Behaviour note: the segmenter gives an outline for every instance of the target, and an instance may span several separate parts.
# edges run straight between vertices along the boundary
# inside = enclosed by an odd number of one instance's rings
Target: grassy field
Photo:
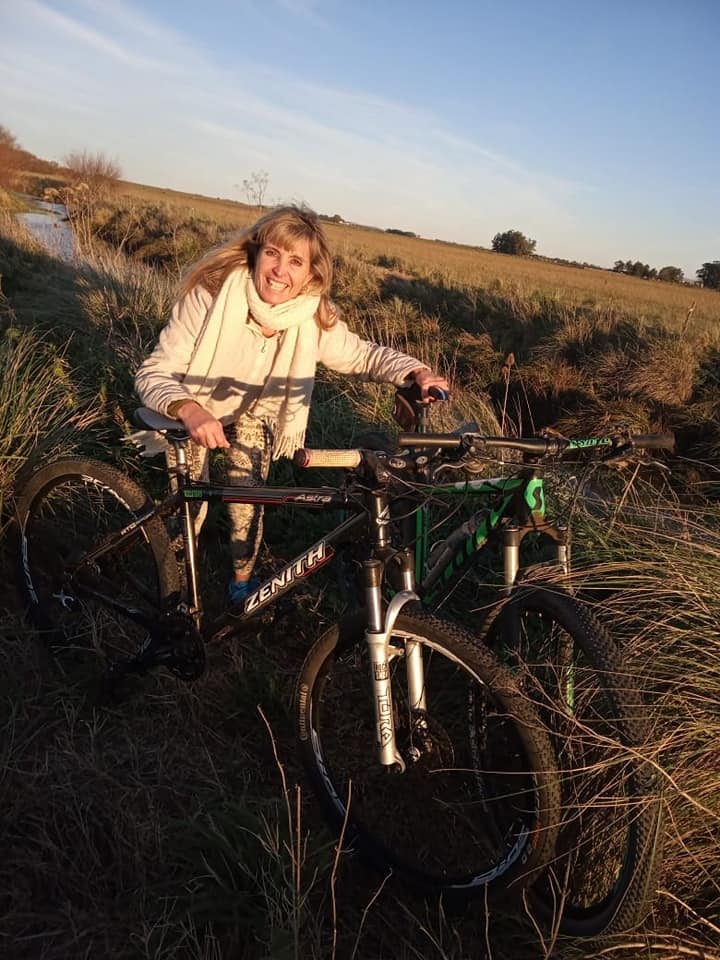
[[[429,239],[401,237],[374,227],[327,222],[326,230],[333,249],[338,255],[349,256],[359,252],[366,259],[382,258],[393,261],[410,272],[440,277],[448,283],[477,286],[494,286],[501,290],[511,290],[521,297],[537,294],[578,306],[595,306],[602,301],[636,316],[651,319],[658,318],[675,327],[688,326],[692,332],[710,332],[720,326],[720,292],[694,286],[642,280],[602,269],[560,265],[537,258],[523,258],[497,254],[487,249]],[[168,204],[180,214],[204,217],[229,228],[246,226],[257,218],[257,209],[231,200],[210,198],[126,182],[121,182],[119,195],[139,204]]]
[[[599,613],[626,647],[630,669],[643,682],[654,733],[651,754],[665,785],[667,849],[655,908],[642,930],[597,943],[556,942],[515,903],[478,904],[460,917],[366,871],[347,853],[338,854],[296,765],[290,709],[293,679],[309,645],[336,602],[329,588],[304,587],[291,608],[236,641],[210,648],[209,671],[191,687],[158,673],[143,684],[143,694],[99,708],[69,663],[52,660],[25,620],[14,587],[13,498],[30,471],[58,454],[78,452],[116,463],[157,491],[160,472],[122,444],[132,409],[132,373],[152,344],[172,305],[184,253],[255,216],[243,205],[123,184],[113,204],[96,212],[95,226],[107,239],[93,241],[83,264],[61,264],[5,217],[0,224],[0,502],[4,535],[0,588],[3,857],[0,863],[0,950],[11,960],[171,958],[175,960],[468,960],[720,958],[720,617],[720,294],[514,258],[344,225],[327,224],[336,257],[335,299],[356,329],[410,351],[449,372],[456,389],[442,416],[443,427],[474,418],[489,430],[546,424],[584,436],[622,420],[639,430],[673,429],[679,449],[660,466],[628,467],[593,477],[607,493],[607,510],[585,510],[559,487],[557,507],[573,516],[578,586],[601,598]],[[309,437],[314,445],[343,446],[368,427],[392,430],[389,390],[325,374],[319,380]],[[269,520],[262,562],[276,563],[309,533],[283,517]],[[224,582],[223,517],[213,514],[203,538],[203,570]],[[121,252],[109,240],[135,225],[136,247]]]

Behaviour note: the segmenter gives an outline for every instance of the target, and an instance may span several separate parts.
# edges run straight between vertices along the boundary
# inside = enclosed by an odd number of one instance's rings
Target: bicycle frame
[[[367,619],[365,635],[370,657],[370,680],[375,712],[378,759],[382,765],[404,771],[405,765],[396,744],[389,662],[402,654],[390,647],[389,638],[396,619],[406,602],[420,599],[414,589],[413,562],[410,550],[395,551],[391,545],[388,490],[365,491],[362,498],[349,496],[344,490],[328,487],[237,487],[197,481],[190,478],[184,443],[170,438],[177,453],[177,490],[158,504],[149,505],[130,523],[95,546],[70,573],[78,590],[146,628],[151,636],[138,654],[124,665],[128,669],[146,669],[152,662],[152,641],[162,643],[169,626],[168,615],[175,612],[191,619],[199,632],[202,619],[202,606],[199,592],[193,504],[213,501],[275,506],[291,505],[308,509],[352,511],[352,514],[267,579],[245,600],[242,612],[227,614],[231,631],[266,608],[298,583],[324,566],[336,554],[338,546],[364,536],[368,543],[368,557],[362,565]],[[159,610],[155,617],[112,596],[82,578],[82,569],[92,567],[98,559],[129,544],[156,515],[164,519],[180,508],[182,516],[187,595],[168,610]],[[413,710],[425,709],[425,684],[421,646],[410,641],[404,647],[410,704]],[[399,558],[403,588],[394,598],[386,610],[383,603],[383,569],[390,554]]]
[[[427,486],[427,497],[446,495],[469,495],[484,499],[488,504],[454,529],[447,537],[437,557],[431,559],[430,532],[427,506],[420,505],[403,525],[403,542],[414,544],[415,576],[418,591],[426,605],[433,606],[448,594],[476,555],[481,553],[493,539],[499,539],[503,560],[503,594],[510,595],[516,583],[520,569],[521,542],[531,533],[540,533],[550,538],[555,543],[555,561],[563,576],[569,576],[571,556],[571,535],[567,524],[554,524],[547,519],[543,476],[541,466],[533,465],[519,468],[515,475],[505,478],[488,478]],[[414,433],[420,437],[429,433],[430,404],[414,403]],[[611,446],[611,437],[569,441],[568,449],[602,449]],[[402,417],[397,420],[403,426]]]
[[[428,487],[427,497],[469,495],[486,502],[483,506],[457,527],[446,537],[435,558],[431,557],[429,542],[430,531],[427,506],[419,506],[404,529],[405,542],[414,542],[415,577],[421,597],[426,604],[433,605],[459,580],[474,557],[483,551],[493,538],[499,538],[503,557],[504,593],[509,594],[516,583],[520,567],[521,542],[531,533],[541,533],[554,541],[556,562],[565,576],[569,573],[570,557],[570,535],[567,526],[553,524],[547,519],[543,479],[537,468],[525,468],[511,477],[470,480]]]

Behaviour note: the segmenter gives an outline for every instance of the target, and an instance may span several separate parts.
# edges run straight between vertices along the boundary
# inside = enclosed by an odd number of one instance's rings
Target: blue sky
[[[423,236],[489,246],[495,232],[515,228],[537,240],[537,252],[609,266],[618,258],[682,267],[690,279],[703,262],[720,258],[720,2],[716,0],[610,0],[466,2],[459,0],[264,0],[166,0],[0,0],[0,121],[34,154],[58,160],[74,149],[100,150],[119,161],[126,179],[234,199],[246,199],[238,185],[256,169],[269,172],[268,199],[304,201],[320,212],[378,226],[413,230]]]

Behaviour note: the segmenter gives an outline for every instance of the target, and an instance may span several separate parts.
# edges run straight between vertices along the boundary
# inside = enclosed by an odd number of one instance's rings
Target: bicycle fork
[[[523,537],[528,533],[536,532],[536,527],[527,527],[521,528],[516,522],[503,527],[502,538],[502,545],[504,588],[504,594],[510,596],[517,582],[520,566],[520,548]],[[542,531],[555,542],[555,562],[564,578],[568,578],[570,570],[571,549],[569,529],[562,524],[556,527],[546,526]]]
[[[402,655],[401,651],[391,647],[389,640],[396,620],[405,604],[419,599],[414,589],[413,558],[408,550],[400,557],[403,588],[391,599],[383,619],[382,600],[383,563],[379,560],[368,560],[363,563],[363,579],[367,613],[366,640],[369,652],[371,686],[373,693],[376,727],[376,739],[379,763],[402,774],[407,766],[397,747],[390,668],[390,661]],[[403,649],[407,677],[408,705],[411,715],[426,709],[424,669],[422,647],[417,641],[407,640]]]

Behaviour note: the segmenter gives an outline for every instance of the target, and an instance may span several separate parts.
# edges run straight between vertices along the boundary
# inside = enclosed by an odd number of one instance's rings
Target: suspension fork
[[[524,533],[517,524],[513,523],[503,529],[502,542],[503,568],[504,581],[503,592],[506,597],[511,597],[516,586],[520,565],[520,547]],[[545,531],[555,542],[556,561],[565,579],[568,580],[567,589],[572,593],[572,588],[569,580],[571,553],[571,542],[570,531],[567,525],[562,524],[555,527],[549,527]],[[575,675],[571,648],[557,651],[560,666],[567,665],[567,671],[565,675],[565,699],[566,707],[571,713],[575,698],[574,681]],[[510,648],[520,643],[520,611],[517,605],[510,605]]]
[[[520,566],[520,547],[525,532],[516,523],[512,523],[503,528],[502,539],[503,572],[504,582],[503,592],[506,596],[510,596],[517,582]],[[564,578],[568,578],[570,573],[571,545],[569,528],[565,524],[554,527],[548,527],[543,531],[554,540],[556,562],[562,573]]]
[[[379,560],[368,560],[363,563],[363,579],[366,599],[367,621],[365,637],[368,646],[376,725],[376,738],[379,763],[402,773],[405,769],[405,763],[397,748],[390,670],[390,660],[402,654],[390,648],[389,639],[396,620],[406,602],[419,600],[414,588],[413,559],[411,551],[407,550],[401,554],[401,575],[404,589],[395,594],[390,602],[383,618],[382,589],[383,563]],[[416,641],[409,641],[405,646],[405,665],[407,673],[409,704],[411,711],[425,710],[425,687],[421,644]]]
[[[422,646],[418,641],[410,640],[405,642],[405,663],[410,711],[414,712],[420,710],[425,712],[427,705],[426,700]],[[399,557],[401,576],[403,591],[409,595],[414,595],[415,582],[414,571],[414,558],[411,550],[407,549]]]

